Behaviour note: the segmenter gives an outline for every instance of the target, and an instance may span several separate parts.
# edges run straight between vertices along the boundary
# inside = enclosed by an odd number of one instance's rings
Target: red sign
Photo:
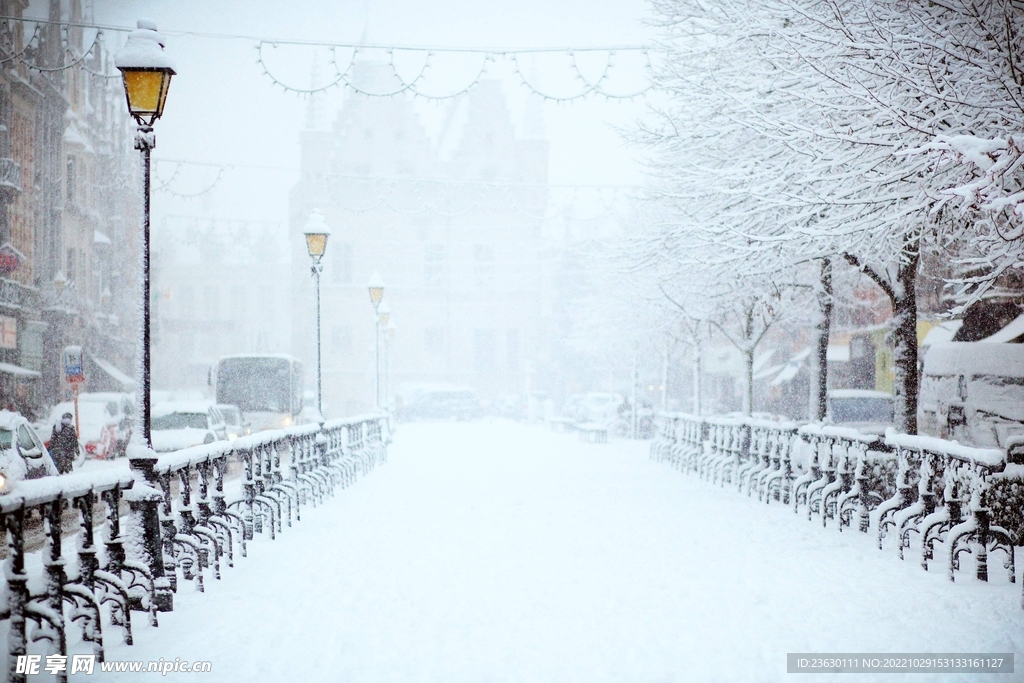
[[[8,275],[19,269],[25,259],[23,255],[9,243],[5,243],[0,248],[0,272],[4,275]]]

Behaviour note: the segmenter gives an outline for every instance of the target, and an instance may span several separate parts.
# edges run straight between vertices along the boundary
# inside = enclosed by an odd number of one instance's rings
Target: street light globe
[[[379,317],[379,321],[382,327],[387,327],[390,317],[390,307],[387,302],[382,302],[377,309]]]
[[[376,310],[380,304],[384,293],[384,283],[378,271],[374,271],[368,284],[368,289],[371,302]]]
[[[304,229],[304,233],[308,252],[311,258],[318,262],[324,254],[326,249],[326,245],[331,232],[330,228],[326,223],[322,214],[319,210],[313,210],[308,220]]]
[[[129,33],[125,46],[115,57],[115,65],[122,72],[123,80],[129,111],[141,126],[152,126],[153,122],[162,116],[171,79],[175,73],[173,60],[164,52],[164,38],[156,31],[156,23],[141,18],[137,23],[137,29]]]

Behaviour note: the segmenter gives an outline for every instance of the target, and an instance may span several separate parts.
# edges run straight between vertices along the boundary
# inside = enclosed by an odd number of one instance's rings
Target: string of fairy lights
[[[257,54],[256,62],[263,74],[276,87],[299,96],[307,96],[342,87],[368,97],[390,97],[405,95],[436,101],[457,98],[479,84],[487,73],[489,65],[503,60],[510,65],[520,84],[533,94],[547,101],[568,102],[593,97],[601,97],[611,100],[628,100],[644,96],[652,87],[649,82],[640,87],[620,92],[611,89],[609,84],[620,60],[633,62],[635,70],[645,73],[651,68],[654,48],[645,45],[494,48],[383,45],[332,41],[281,39],[235,34],[164,30],[165,35],[188,36],[211,39],[251,41]],[[97,77],[118,78],[110,64],[104,64],[102,72],[92,69],[86,63],[103,41],[104,32],[119,34],[134,30],[129,27],[83,22],[59,21],[0,15],[0,65],[16,62],[39,72],[55,72],[79,68]],[[304,87],[288,82],[276,73],[267,56],[284,47],[299,47],[328,50],[330,54],[328,64],[334,72],[325,82]],[[562,56],[576,91],[564,93],[554,93],[541,87],[523,66],[524,57]],[[455,56],[474,59],[477,64],[468,78],[444,92],[432,92],[425,88],[428,75],[440,59]],[[63,63],[49,67],[27,57],[40,46],[43,25],[59,24],[62,33]],[[361,61],[359,57],[373,57],[375,64],[389,68],[388,86],[381,89],[369,88],[353,77],[353,68]],[[32,34],[22,49],[15,52],[11,22],[32,25]],[[70,33],[71,28],[95,30],[88,49],[77,51],[73,48]],[[395,59],[401,56],[420,59],[420,66],[412,77],[404,77]],[[598,60],[595,74],[589,76],[580,59],[584,55]]]
[[[652,87],[646,76],[652,65],[653,47],[642,45],[563,47],[505,47],[485,48],[373,44],[295,39],[274,39],[253,35],[163,30],[164,35],[250,42],[255,50],[257,67],[273,87],[304,98],[343,88],[364,97],[408,97],[436,101],[457,99],[479,84],[498,62],[510,67],[518,83],[530,93],[546,101],[565,103],[596,97],[620,101],[643,97]],[[532,220],[596,220],[615,212],[622,199],[632,196],[638,188],[621,186],[535,186],[562,200],[545,204],[542,211],[530,211],[536,202],[521,200],[531,186],[521,183],[373,176],[349,176],[336,174],[325,180],[326,189],[338,209],[355,214],[382,210],[407,216],[430,214],[451,218],[500,204]],[[108,57],[115,51],[107,48],[103,56],[97,48],[106,45],[105,34],[125,34],[133,28],[89,22],[57,21],[0,15],[0,67],[14,63],[45,74],[77,69],[93,77],[107,79],[120,78]],[[154,169],[153,190],[182,200],[201,199],[211,194],[238,165],[158,158]],[[329,76],[305,88],[278,75],[273,59],[286,47],[327,51]],[[556,93],[542,87],[527,65],[538,58],[560,62],[574,90]],[[40,65],[37,58],[45,28],[56,23],[60,26],[62,64]],[[430,74],[452,60],[460,62],[465,75],[442,92],[430,89]],[[644,74],[644,85],[621,91],[611,89],[615,74],[628,68],[622,64],[631,63],[634,71]],[[359,77],[358,64],[371,62],[384,76],[373,79],[379,87],[372,87]],[[12,26],[17,21],[32,32],[17,51]],[[580,204],[599,211],[585,218],[574,214],[574,207]],[[95,32],[90,38],[72,35],[72,29]],[[203,174],[199,187],[182,181],[188,174],[192,180]],[[76,51],[74,42],[90,46]],[[351,192],[356,185],[362,192]]]

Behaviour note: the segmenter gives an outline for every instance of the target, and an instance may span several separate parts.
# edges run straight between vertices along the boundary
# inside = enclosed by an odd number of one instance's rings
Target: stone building
[[[0,405],[36,413],[67,395],[59,359],[65,345],[82,345],[86,354],[86,390],[128,390],[132,387],[137,327],[137,237],[141,200],[137,155],[132,149],[132,133],[119,78],[112,78],[111,56],[101,38],[75,25],[88,21],[78,0],[48,0],[46,23],[20,19],[30,4],[25,0],[0,0],[0,15],[14,19],[0,20]]]
[[[447,382],[470,386],[486,397],[522,392],[528,386],[541,349],[544,293],[542,222],[547,203],[548,144],[538,127],[539,109],[521,137],[517,135],[499,81],[483,81],[453,103],[439,137],[429,137],[410,99],[349,96],[330,127],[311,115],[301,139],[301,177],[290,196],[292,268],[294,274],[292,327],[293,351],[307,361],[309,387],[315,384],[314,294],[302,231],[311,210],[320,209],[333,231],[324,260],[322,280],[323,377],[325,413],[336,416],[372,407],[374,400],[374,319],[366,285],[374,271],[381,273],[395,328],[392,342],[384,345],[395,391],[406,383]],[[369,90],[381,90],[393,76],[386,66],[359,63],[353,76]]]

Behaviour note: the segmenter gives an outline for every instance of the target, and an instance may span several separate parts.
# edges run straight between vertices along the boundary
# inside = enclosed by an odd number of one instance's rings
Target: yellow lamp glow
[[[175,73],[173,62],[164,52],[164,41],[152,21],[139,20],[135,31],[130,32],[124,48],[116,55],[115,64],[122,74],[129,111],[140,125],[151,126],[155,120],[161,117],[165,106],[171,78]]]
[[[304,230],[308,254],[318,264],[325,252],[328,238],[332,232],[326,223],[322,213],[318,210],[311,211],[311,213]]]
[[[382,300],[384,292],[384,284],[380,275],[376,270],[374,272],[368,284],[368,289],[371,302],[376,310]]]

